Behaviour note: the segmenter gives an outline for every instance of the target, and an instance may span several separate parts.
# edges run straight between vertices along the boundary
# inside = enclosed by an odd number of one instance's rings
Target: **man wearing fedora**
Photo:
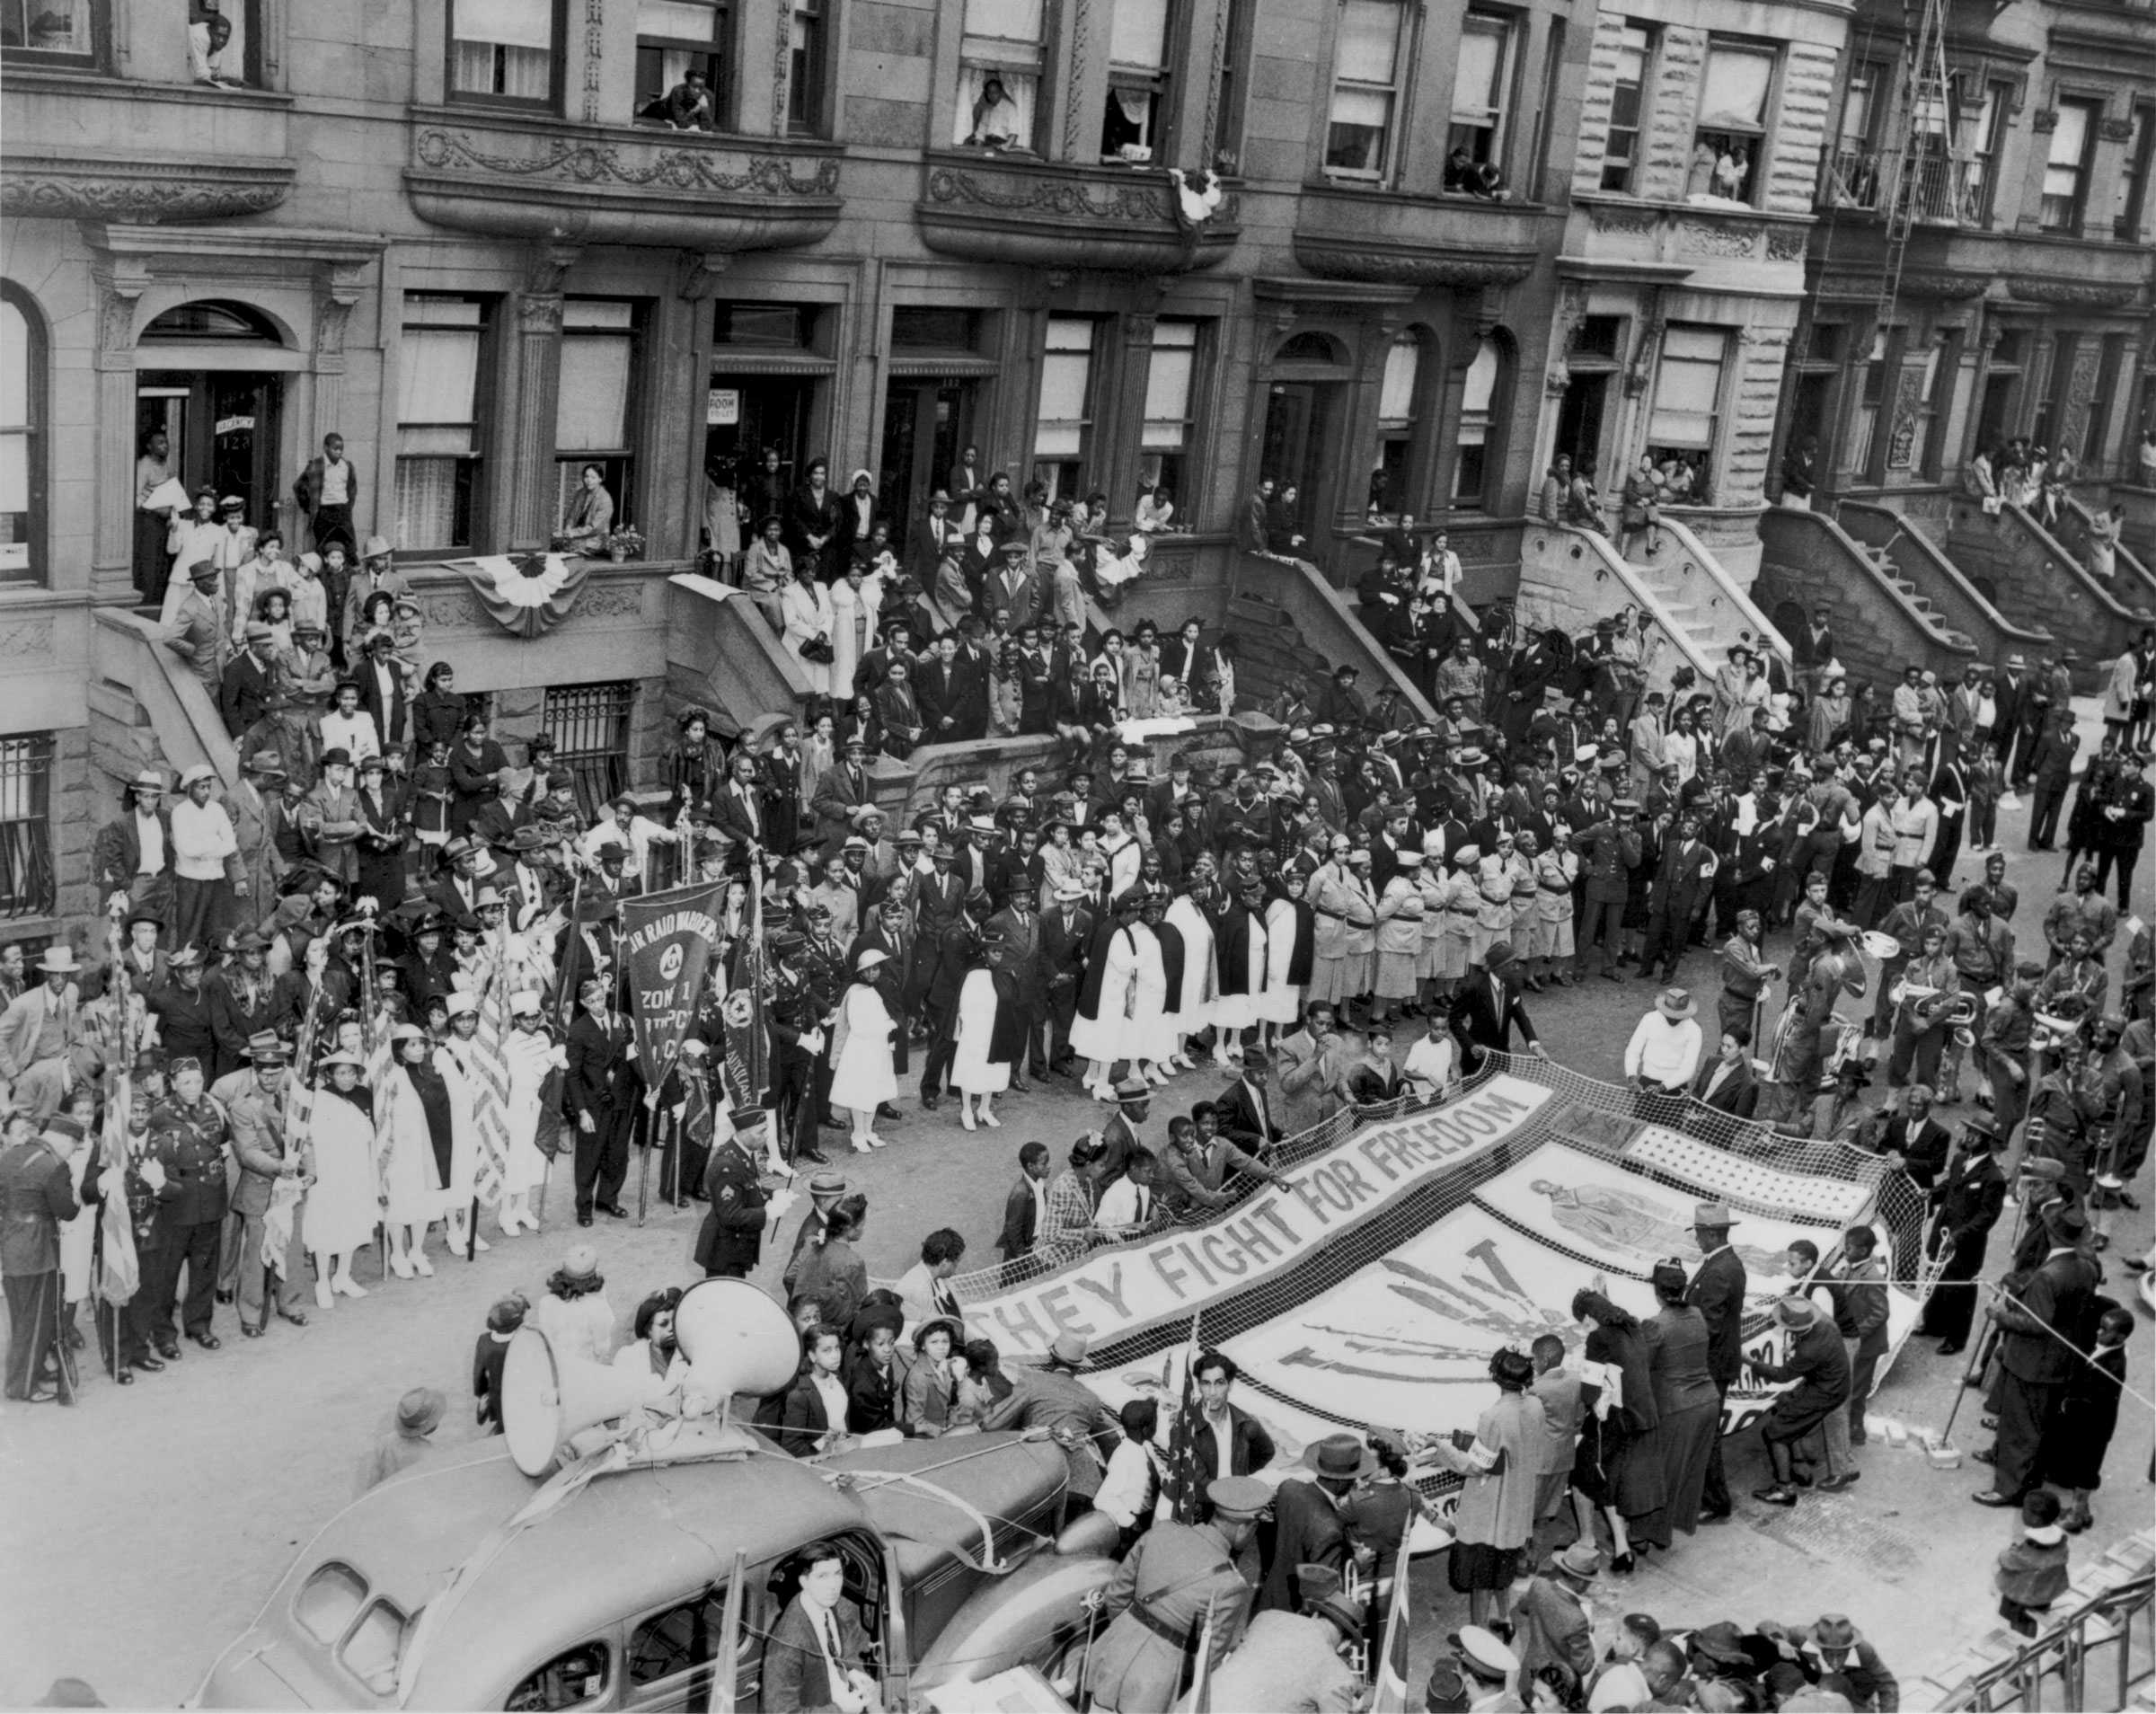
[[[4,1288],[11,1327],[4,1392],[7,1399],[32,1402],[75,1403],[75,1378],[71,1356],[60,1338],[62,1309],[59,1225],[80,1213],[68,1167],[73,1153],[86,1146],[81,1124],[57,1114],[40,1126],[18,1110],[6,1115],[0,1149],[0,1288]],[[43,1374],[49,1358],[57,1366],[57,1383],[48,1390]]]
[[[446,1397],[439,1390],[417,1387],[401,1397],[391,1427],[379,1434],[364,1454],[356,1477],[355,1493],[362,1495],[416,1465],[437,1456],[439,1448],[432,1438],[446,1411]]]
[[[1601,1570],[1600,1550],[1591,1539],[1583,1539],[1545,1558],[1539,1571],[1515,1597],[1511,1609],[1512,1641],[1526,1674],[1532,1675],[1542,1665],[1554,1662],[1569,1669],[1584,1685],[1593,1674],[1597,1659],[1587,1595]]]
[[[1686,1289],[1684,1303],[1700,1310],[1708,1328],[1708,1373],[1725,1403],[1743,1365],[1742,1330],[1747,1279],[1745,1265],[1728,1241],[1734,1217],[1724,1204],[1707,1202],[1695,1206],[1693,1237],[1702,1257]],[[1701,1501],[1701,1521],[1714,1523],[1727,1520],[1732,1509],[1722,1462],[1721,1436],[1718,1430],[1710,1448]]]
[[[92,872],[100,893],[121,895],[128,907],[152,914],[162,923],[169,921],[171,907],[171,829],[163,802],[166,782],[161,770],[146,769],[137,773],[122,792],[119,816],[99,829],[92,846]]]
[[[1338,1511],[1340,1502],[1376,1465],[1375,1454],[1360,1436],[1345,1433],[1325,1437],[1305,1447],[1301,1463],[1312,1473],[1310,1480],[1292,1476],[1276,1487],[1270,1523],[1259,1530],[1260,1561],[1264,1568],[1255,1605],[1259,1612],[1294,1612],[1298,1604],[1296,1574],[1303,1566],[1321,1566],[1339,1573],[1347,1561],[1348,1537]]]
[[[246,756],[241,778],[225,799],[238,852],[240,886],[234,887],[234,897],[248,903],[237,914],[242,922],[255,923],[270,910],[287,866],[278,843],[286,820],[282,790],[288,776],[276,750],[260,749]]]
[[[1683,1112],[1689,1084],[1697,1069],[1702,1047],[1702,1033],[1696,1020],[1697,1007],[1687,989],[1667,986],[1636,1028],[1624,1053],[1623,1071],[1635,1094],[1635,1113],[1641,1118],[1673,1124]]]
[[[228,1289],[236,1294],[241,1331],[245,1338],[260,1338],[267,1330],[270,1276],[276,1275],[277,1314],[294,1326],[305,1326],[307,1318],[302,1307],[307,1293],[299,1202],[296,1195],[314,1181],[312,1151],[304,1139],[287,1139],[285,1124],[288,1055],[283,1041],[266,1030],[250,1038],[252,1081],[231,1103],[228,1115],[234,1153],[239,1170],[230,1205],[226,1246]],[[283,1241],[274,1256],[265,1241],[275,1203]]]
[[[25,988],[0,1014],[0,1085],[11,1088],[36,1065],[63,1065],[83,1038],[84,1029],[76,980],[82,970],[71,948],[57,942],[40,956],[37,967],[40,979],[37,985]]]
[[[1511,1052],[1513,1031],[1517,1029],[1527,1052],[1538,1057],[1548,1057],[1521,1001],[1521,985],[1515,973],[1515,956],[1509,941],[1498,941],[1487,950],[1482,968],[1471,970],[1457,992],[1449,1026],[1462,1048],[1464,1071],[1471,1074],[1480,1070],[1489,1052]]]
[[[981,1423],[984,1430],[1045,1428],[1064,1452],[1070,1478],[1065,1500],[1071,1515],[1089,1508],[1103,1480],[1107,1458],[1122,1437],[1119,1418],[1078,1375],[1089,1345],[1082,1336],[1065,1330],[1055,1338],[1046,1360],[1037,1365],[1006,1362],[1002,1372],[1012,1383],[1010,1394],[990,1406]]]
[[[1795,1506],[1798,1497],[1793,1462],[1795,1444],[1824,1426],[1831,1414],[1846,1409],[1851,1392],[1851,1364],[1840,1333],[1807,1296],[1781,1298],[1775,1307],[1776,1320],[1790,1335],[1787,1361],[1778,1364],[1754,1359],[1753,1372],[1768,1383],[1797,1383],[1795,1386],[1777,1395],[1759,1428],[1773,1472],[1770,1485],[1755,1491],[1755,1498],[1772,1506]]]
[[[1098,1596],[1098,1612],[1109,1621],[1092,1650],[1085,1675],[1092,1707],[1114,1714],[1166,1714],[1180,1693],[1211,1612],[1211,1642],[1205,1667],[1211,1672],[1240,1644],[1249,1621],[1253,1590],[1236,1568],[1235,1559],[1273,1498],[1266,1484],[1250,1476],[1215,1479],[1206,1489],[1211,1518],[1199,1525],[1160,1522],[1138,1542]]]

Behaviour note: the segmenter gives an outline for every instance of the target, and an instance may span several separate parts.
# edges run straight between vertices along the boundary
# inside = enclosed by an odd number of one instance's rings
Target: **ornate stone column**
[[[97,468],[113,478],[98,483],[89,589],[94,601],[130,605],[135,599],[134,566],[136,426],[136,383],[135,320],[139,299],[150,282],[148,267],[136,259],[108,257],[93,264],[93,274],[99,291],[99,314],[93,368],[96,377]]]
[[[550,543],[555,522],[556,483],[552,458],[560,381],[560,346],[565,277],[579,253],[574,245],[545,244],[536,247],[526,289],[516,295],[510,410],[504,413],[510,438],[500,453],[508,473],[510,499],[507,545],[509,552],[543,551]]]

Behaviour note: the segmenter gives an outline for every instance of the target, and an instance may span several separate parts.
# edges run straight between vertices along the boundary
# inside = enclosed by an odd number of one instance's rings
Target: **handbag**
[[[819,664],[831,665],[835,659],[833,646],[826,635],[820,633],[801,646],[800,655],[803,659]]]

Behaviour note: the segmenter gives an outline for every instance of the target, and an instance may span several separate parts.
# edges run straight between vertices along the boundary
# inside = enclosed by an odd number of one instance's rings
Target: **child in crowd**
[[[473,1383],[476,1403],[476,1421],[489,1435],[504,1432],[500,1412],[502,1377],[508,1345],[521,1328],[530,1305],[522,1293],[513,1293],[497,1302],[489,1312],[486,1328],[478,1338],[473,1356]]]
[[[2045,1466],[2051,1480],[2069,1492],[2059,1523],[2067,1533],[2080,1533],[2092,1523],[2088,1495],[2100,1485],[2101,1467],[2116,1427],[2126,1368],[2126,1345],[2134,1328],[2134,1316],[2122,1307],[2106,1309],[2099,1319],[2094,1349],[2067,1382],[2059,1414],[2046,1438]]]
[[[1993,1584],[2001,1596],[1999,1612],[2015,1631],[2030,1637],[2038,1633],[2037,1621],[2067,1589],[2069,1549],[2059,1520],[2063,1510],[2058,1497],[2046,1488],[2030,1492],[2022,1502],[2020,1536],[2002,1551],[1996,1563]]]

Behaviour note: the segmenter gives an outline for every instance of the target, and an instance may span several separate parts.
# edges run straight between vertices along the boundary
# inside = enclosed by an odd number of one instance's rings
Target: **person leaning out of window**
[[[992,149],[1022,148],[1026,140],[1021,122],[1019,106],[999,77],[990,76],[984,81],[980,95],[973,106],[971,130],[965,140],[968,145]]]
[[[665,94],[650,102],[640,110],[640,118],[658,122],[676,130],[696,129],[709,132],[716,128],[714,99],[703,70],[692,66],[684,72],[681,81]]]
[[[605,551],[614,516],[614,501],[603,483],[604,473],[598,464],[588,463],[581,467],[579,489],[570,506],[554,542],[558,551],[590,555],[601,554]]]

